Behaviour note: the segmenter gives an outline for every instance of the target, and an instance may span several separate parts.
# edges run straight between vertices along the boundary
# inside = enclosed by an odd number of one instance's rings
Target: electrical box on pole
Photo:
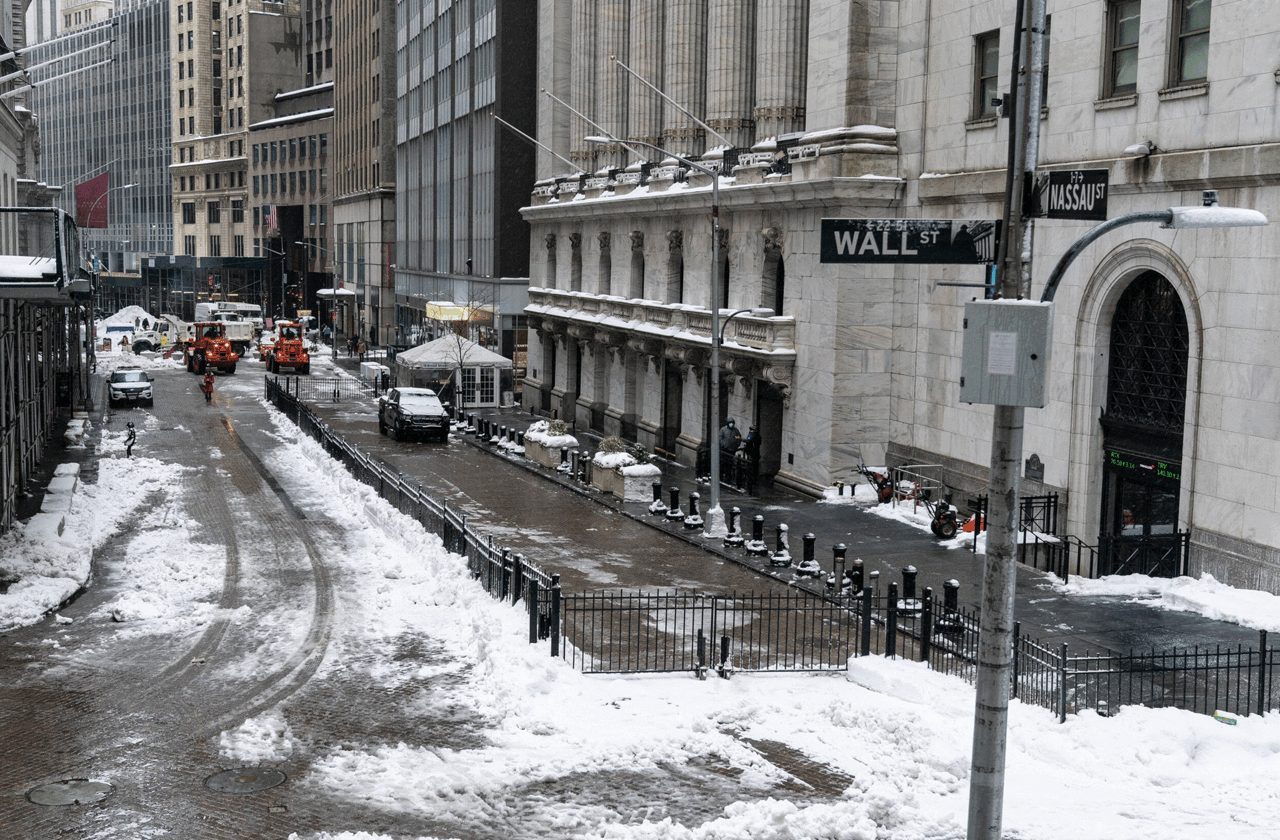
[[[965,305],[963,350],[959,397],[962,402],[1040,408],[1046,404],[1048,375],[1052,341],[1052,303],[1023,300],[972,300]]]

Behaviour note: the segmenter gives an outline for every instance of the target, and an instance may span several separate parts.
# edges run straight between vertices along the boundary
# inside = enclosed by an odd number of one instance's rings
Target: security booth
[[[513,385],[513,364],[511,360],[461,336],[451,334],[396,354],[395,361],[396,384],[405,386],[434,388],[442,400],[451,403],[457,409],[492,407],[510,404]]]

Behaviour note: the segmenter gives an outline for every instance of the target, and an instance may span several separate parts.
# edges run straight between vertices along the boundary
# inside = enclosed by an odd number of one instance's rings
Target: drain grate
[[[247,767],[222,771],[210,776],[204,782],[206,787],[215,792],[245,794],[266,790],[282,784],[287,778],[286,774],[274,768],[260,768]]]
[[[35,804],[49,806],[76,805],[91,804],[102,800],[115,791],[114,787],[108,783],[83,779],[68,779],[35,787],[27,792],[27,799]]]

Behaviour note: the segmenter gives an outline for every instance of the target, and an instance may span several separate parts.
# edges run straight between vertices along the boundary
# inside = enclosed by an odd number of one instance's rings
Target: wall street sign
[[[1037,174],[1035,188],[1032,192],[1032,207],[1029,215],[1046,218],[1103,221],[1107,220],[1107,203],[1109,183],[1109,170],[1079,170],[1053,171]]]
[[[844,219],[822,219],[821,227],[820,263],[990,264],[995,261],[1001,226],[1000,220]]]

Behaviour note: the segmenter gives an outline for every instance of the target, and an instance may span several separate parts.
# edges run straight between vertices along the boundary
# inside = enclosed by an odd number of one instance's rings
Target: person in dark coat
[[[721,452],[720,469],[721,477],[731,474],[735,455],[741,444],[741,435],[736,426],[733,418],[727,418],[724,426],[720,428],[718,444]]]
[[[137,439],[136,430],[132,422],[127,422],[127,433],[125,441],[126,451],[126,457],[132,458],[132,449]]]
[[[757,426],[752,424],[744,441],[743,450],[748,462],[746,480],[746,487],[748,494],[754,495],[758,476],[760,455],[761,437]]]

